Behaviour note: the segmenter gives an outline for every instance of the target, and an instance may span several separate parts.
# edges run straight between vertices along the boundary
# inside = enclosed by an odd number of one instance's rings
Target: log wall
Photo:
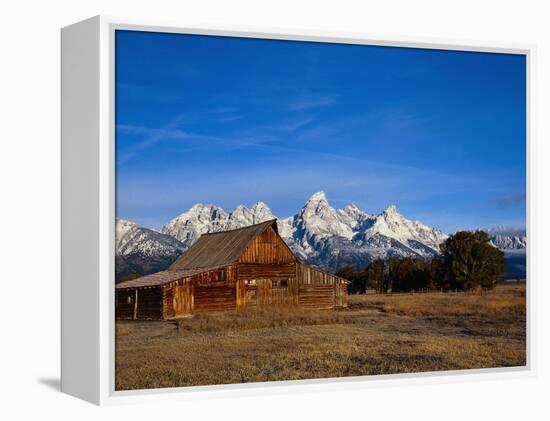
[[[252,240],[252,241],[238,259],[238,263],[277,264],[275,265],[287,263],[296,262],[296,259],[286,244],[276,232],[269,226],[265,231]]]
[[[188,281],[184,283],[179,283],[172,287],[165,288],[163,301],[164,303],[164,318],[170,318],[192,313],[193,303],[193,297],[191,291],[191,285]]]
[[[333,286],[333,305],[336,307],[347,307],[348,296],[347,289],[347,285],[346,281],[336,276],[303,264],[299,262],[296,266],[296,275],[301,289],[303,286],[303,294],[308,295],[308,299],[303,301],[312,301],[312,292],[304,286]]]
[[[335,304],[334,299],[334,285],[300,285],[299,290],[299,305],[304,308],[311,309],[323,309],[334,308]]]
[[[235,286],[226,286],[222,285],[218,286],[206,285],[208,286],[193,286],[193,312],[212,311],[234,310],[236,307],[236,290]]]
[[[340,282],[336,284],[335,291],[335,307],[338,308],[347,307],[348,305],[348,298],[347,283],[343,282]]]
[[[296,277],[296,263],[286,263],[277,265],[273,264],[242,263],[238,265],[236,271],[236,279],[259,279],[264,278],[283,279],[291,277]]]

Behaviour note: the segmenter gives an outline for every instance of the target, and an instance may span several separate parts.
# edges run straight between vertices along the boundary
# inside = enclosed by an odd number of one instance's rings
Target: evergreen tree
[[[486,232],[480,231],[473,232],[463,231],[459,231],[447,239],[441,246],[443,264],[449,283],[450,288],[464,290],[481,287],[484,288],[493,288],[497,282],[501,280],[504,272],[504,254],[490,243],[490,239]]]
[[[383,259],[379,258],[374,260],[369,263],[366,269],[366,276],[368,280],[368,286],[375,289],[378,292],[387,292],[383,290],[384,285],[385,271],[385,263]]]

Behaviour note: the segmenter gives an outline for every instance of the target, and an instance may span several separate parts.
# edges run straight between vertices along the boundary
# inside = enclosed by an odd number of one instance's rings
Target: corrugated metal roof
[[[169,270],[185,270],[229,265],[235,262],[254,238],[265,230],[268,226],[272,226],[277,231],[276,219],[265,222],[238,229],[207,234],[203,234],[191,247],[170,266]]]
[[[154,286],[162,285],[174,281],[219,268],[220,267],[211,267],[209,268],[205,268],[189,270],[166,270],[130,280],[121,282],[114,287],[117,289],[132,288],[136,288]]]

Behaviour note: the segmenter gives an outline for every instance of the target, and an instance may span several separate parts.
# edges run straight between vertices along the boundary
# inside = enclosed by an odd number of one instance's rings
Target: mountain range
[[[446,233],[417,221],[406,219],[393,204],[379,214],[370,214],[351,204],[341,209],[335,209],[329,203],[325,192],[314,193],[294,216],[277,220],[279,231],[282,237],[297,256],[304,262],[332,272],[345,265],[363,266],[376,257],[406,256],[428,258],[438,253],[440,244],[449,237]],[[159,231],[141,227],[134,223],[120,219],[116,220],[116,254],[117,280],[131,273],[145,274],[164,269],[193,244],[202,234],[244,227],[276,218],[267,204],[258,202],[249,208],[239,205],[230,213],[215,205],[197,204],[170,221]],[[521,276],[523,254],[523,273],[525,260],[526,238],[525,231],[504,227],[486,229],[495,246],[505,251],[506,257],[515,260],[508,269],[515,270],[517,276]]]

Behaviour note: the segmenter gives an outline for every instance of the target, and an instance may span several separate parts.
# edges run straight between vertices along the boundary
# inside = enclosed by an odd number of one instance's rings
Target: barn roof
[[[116,284],[116,289],[135,288],[147,287],[152,286],[156,286],[164,284],[211,270],[217,269],[220,267],[210,267],[208,268],[186,270],[166,270],[123,282]]]
[[[226,266],[234,263],[245,250],[252,240],[270,226],[277,232],[276,218],[265,222],[237,229],[206,234],[204,234],[181,256],[170,266],[169,270],[187,270],[191,269]]]

